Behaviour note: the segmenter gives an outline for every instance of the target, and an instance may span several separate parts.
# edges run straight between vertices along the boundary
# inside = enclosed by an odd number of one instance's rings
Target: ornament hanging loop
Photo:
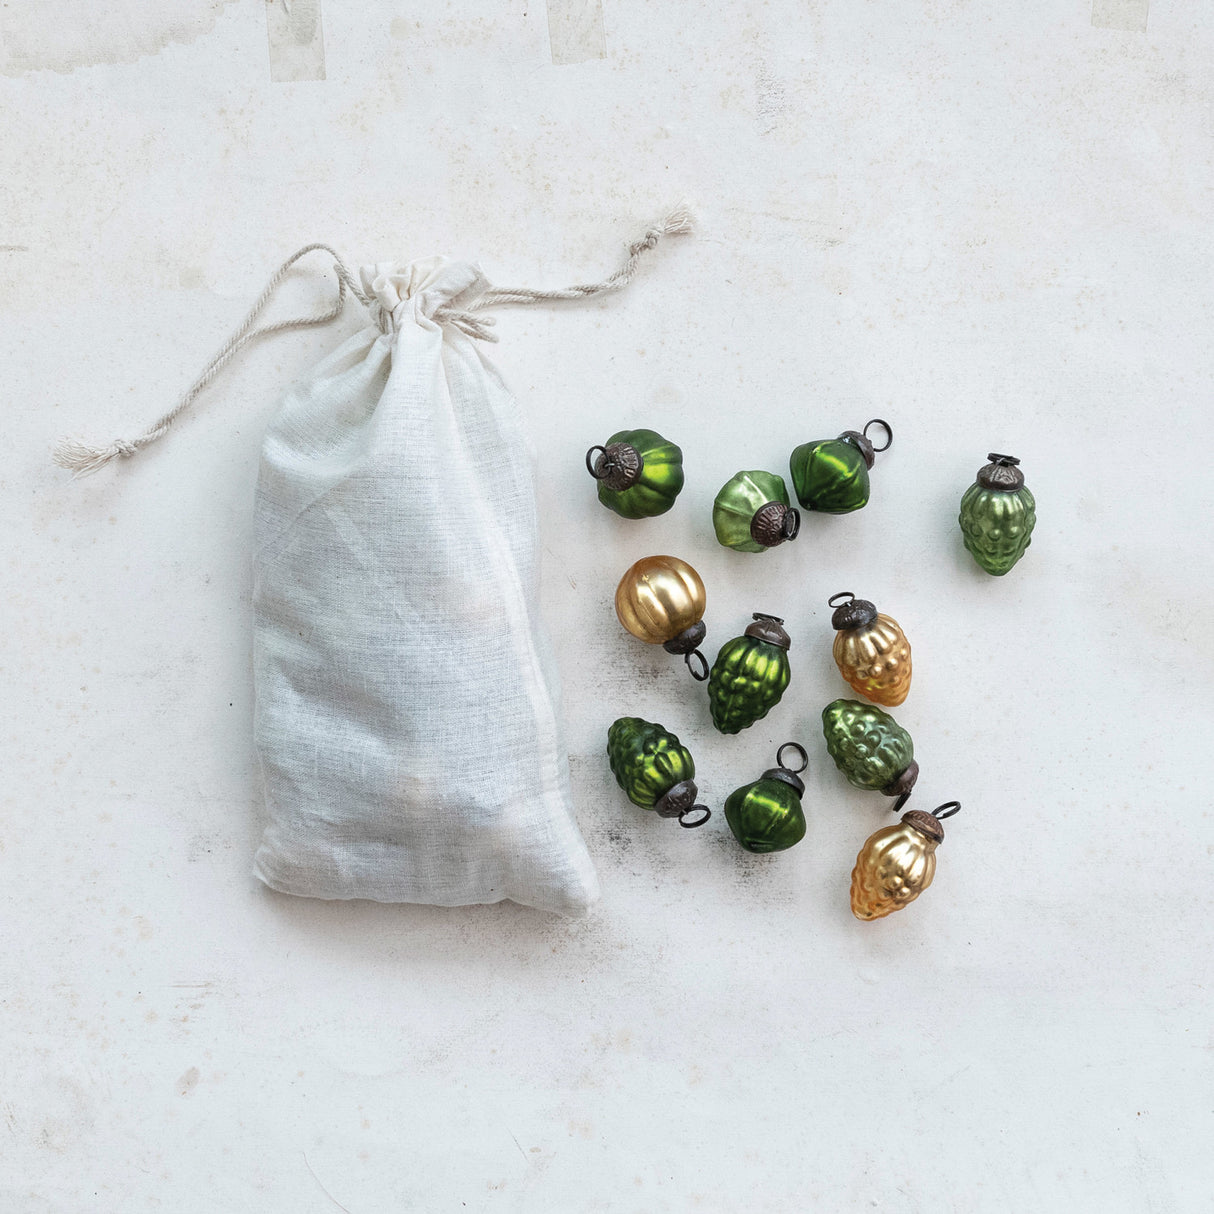
[[[777,765],[793,774],[799,774],[807,769],[809,764],[808,754],[804,747],[796,742],[786,742],[778,749],[776,757]],[[800,756],[800,766],[793,767],[783,761],[782,756],[786,749],[793,749]]]
[[[796,538],[799,533],[801,525],[801,511],[795,507],[788,510],[784,516],[781,526],[782,535],[787,542]]]
[[[883,446],[879,446],[873,445],[872,448],[875,453],[883,452],[889,449],[892,444],[893,438],[892,426],[883,419],[875,418],[867,422],[862,430],[863,437],[868,438],[868,432],[870,427],[875,426],[879,426],[884,429],[886,436],[886,440]]]
[[[855,599],[854,593],[850,591],[836,593],[828,599],[828,606],[832,608],[836,608]]]
[[[995,453],[988,453],[987,458],[991,463],[1007,466],[1016,466],[1020,464],[1020,459],[1017,457]]]
[[[939,806],[935,809],[931,811],[931,816],[940,821],[955,815],[962,809],[960,801],[950,801]]]
[[[696,804],[678,814],[679,825],[684,828],[693,829],[704,825],[713,816],[710,808],[704,805]],[[690,821],[689,816],[699,812],[702,816]]]
[[[684,654],[684,661],[693,678],[697,681],[706,681],[709,677],[709,665],[705,656],[698,648]]]
[[[896,799],[892,807],[892,812],[896,813],[900,812],[910,798],[913,790],[909,790],[900,794]]]
[[[594,445],[586,452],[586,469],[595,480],[604,480],[608,478],[613,470],[613,465],[605,447],[601,445]]]

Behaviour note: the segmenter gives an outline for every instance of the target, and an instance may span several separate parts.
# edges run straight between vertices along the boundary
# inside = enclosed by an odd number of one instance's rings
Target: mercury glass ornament
[[[936,871],[936,849],[945,837],[941,821],[960,811],[960,803],[955,801],[941,805],[930,813],[914,810],[904,814],[900,823],[877,831],[865,842],[858,855],[852,875],[850,896],[852,913],[859,919],[869,921],[884,917],[908,905],[930,886]]]

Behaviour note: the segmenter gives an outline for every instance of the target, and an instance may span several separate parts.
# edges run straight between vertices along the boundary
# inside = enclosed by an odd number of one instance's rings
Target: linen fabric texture
[[[350,338],[284,399],[265,435],[256,494],[253,609],[256,742],[269,821],[255,859],[255,875],[276,890],[303,896],[454,905],[512,901],[555,912],[580,913],[598,897],[598,880],[573,814],[554,657],[538,613],[537,524],[529,448],[511,392],[457,320],[489,286],[475,265],[435,257],[406,265],[384,263],[360,272],[376,323]]]

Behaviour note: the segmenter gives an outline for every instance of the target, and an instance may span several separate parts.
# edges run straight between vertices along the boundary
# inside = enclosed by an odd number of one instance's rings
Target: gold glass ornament
[[[707,633],[702,619],[706,606],[706,595],[703,582],[693,567],[679,558],[666,555],[653,555],[637,561],[623,575],[616,590],[615,609],[621,625],[635,637],[650,644],[661,644],[669,653],[682,654],[692,676],[701,681],[708,677],[708,662],[698,648]]]
[[[913,810],[904,814],[900,823],[877,831],[865,843],[858,855],[851,882],[851,908],[855,917],[867,921],[887,916],[914,901],[932,882],[936,867],[935,851],[945,836],[940,821],[960,811],[960,803],[953,801],[940,806],[930,813]]]
[[[909,691],[912,672],[911,649],[907,638],[895,620],[879,612],[871,602],[857,598],[850,592],[841,592],[828,600],[828,605],[835,608],[831,623],[837,632],[833,647],[833,656],[844,680],[860,695],[876,703],[891,707],[903,704]]]

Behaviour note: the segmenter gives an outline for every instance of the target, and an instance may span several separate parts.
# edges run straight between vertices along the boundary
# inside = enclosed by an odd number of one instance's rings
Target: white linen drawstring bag
[[[255,736],[269,820],[253,868],[266,885],[293,895],[449,905],[512,901],[566,914],[585,910],[599,894],[596,875],[573,815],[554,658],[538,612],[536,502],[516,402],[477,343],[491,339],[489,307],[595,296],[627,285],[641,256],[665,235],[688,231],[688,216],[680,209],[632,245],[622,269],[601,282],[552,292],[493,289],[475,265],[442,257],[363,268],[360,286],[328,246],[309,245],[284,263],[237,332],[178,405],[140,437],[98,448],[65,441],[56,461],[80,474],[133,454],[160,437],[239,348],[260,335],[334,320],[351,292],[373,319],[287,394],[266,429],[255,493],[254,595]],[[333,256],[340,287],[335,305],[323,314],[256,328],[257,317],[295,260],[319,248]]]

